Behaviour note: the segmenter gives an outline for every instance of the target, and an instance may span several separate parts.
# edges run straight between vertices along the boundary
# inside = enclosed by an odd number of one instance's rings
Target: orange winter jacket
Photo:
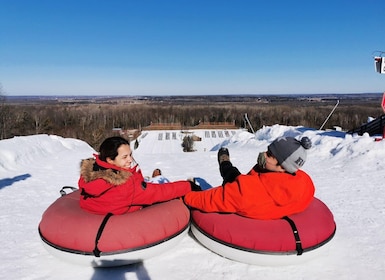
[[[268,219],[278,219],[285,216],[301,212],[309,205],[314,196],[315,189],[310,176],[303,171],[299,170],[293,175],[286,173],[273,172],[261,173],[252,170],[246,175],[239,175],[234,182],[228,183],[222,186],[199,192],[190,192],[185,195],[184,200],[187,205],[205,212],[216,212],[235,213],[250,218],[267,220]]]

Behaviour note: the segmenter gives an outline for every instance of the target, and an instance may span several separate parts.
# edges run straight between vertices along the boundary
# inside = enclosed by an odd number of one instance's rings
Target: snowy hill
[[[145,175],[151,175],[153,168],[160,168],[165,176],[172,180],[201,177],[214,187],[220,184],[216,152],[220,146],[228,146],[233,163],[243,172],[247,172],[255,163],[258,153],[264,150],[278,136],[307,136],[314,142],[303,169],[312,177],[316,187],[316,194],[333,212],[337,225],[337,231],[328,253],[307,263],[291,266],[262,267],[238,263],[221,257],[209,251],[198,243],[190,236],[186,236],[178,246],[142,263],[118,268],[96,269],[68,264],[52,256],[43,248],[37,229],[42,213],[59,195],[59,189],[65,185],[77,186],[80,159],[91,157],[95,151],[85,142],[53,135],[24,136],[0,141],[0,219],[1,225],[0,236],[2,247],[0,253],[2,263],[0,273],[0,279],[213,279],[363,279],[382,279],[385,274],[384,260],[385,198],[383,191],[385,179],[385,141],[376,141],[370,136],[346,135],[342,132],[329,132],[297,127],[276,125],[262,128],[254,134],[241,130],[203,130],[190,132],[201,138],[194,146],[195,152],[184,153],[181,147],[182,131],[146,131],[138,138],[139,146],[134,152],[134,157],[140,165]]]

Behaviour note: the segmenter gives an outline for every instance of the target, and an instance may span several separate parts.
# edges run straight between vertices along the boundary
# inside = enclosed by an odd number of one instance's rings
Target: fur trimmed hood
[[[97,164],[96,160],[93,158],[88,158],[90,159],[85,159],[81,161],[81,167],[80,174],[86,183],[93,181],[97,179],[102,179],[113,185],[120,185],[126,182],[132,174],[131,172],[124,170],[118,170],[111,168],[106,168],[101,166]]]

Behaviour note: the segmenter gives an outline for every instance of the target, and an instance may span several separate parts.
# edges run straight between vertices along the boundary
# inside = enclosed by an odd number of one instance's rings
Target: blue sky
[[[385,88],[385,76],[374,72],[373,51],[385,51],[384,16],[383,2],[379,0],[356,1],[328,0],[318,1],[200,0],[135,0],[57,0],[0,0],[0,82],[4,95],[174,95],[245,94],[297,94],[384,92]]]

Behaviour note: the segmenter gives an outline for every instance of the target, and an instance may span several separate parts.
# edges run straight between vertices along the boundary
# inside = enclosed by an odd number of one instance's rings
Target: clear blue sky
[[[0,0],[0,82],[4,95],[138,95],[245,94],[289,94],[385,92],[385,76],[374,72],[373,51],[385,51],[384,4],[382,0],[356,0],[352,1],[334,0],[277,1],[241,0],[98,0]]]

